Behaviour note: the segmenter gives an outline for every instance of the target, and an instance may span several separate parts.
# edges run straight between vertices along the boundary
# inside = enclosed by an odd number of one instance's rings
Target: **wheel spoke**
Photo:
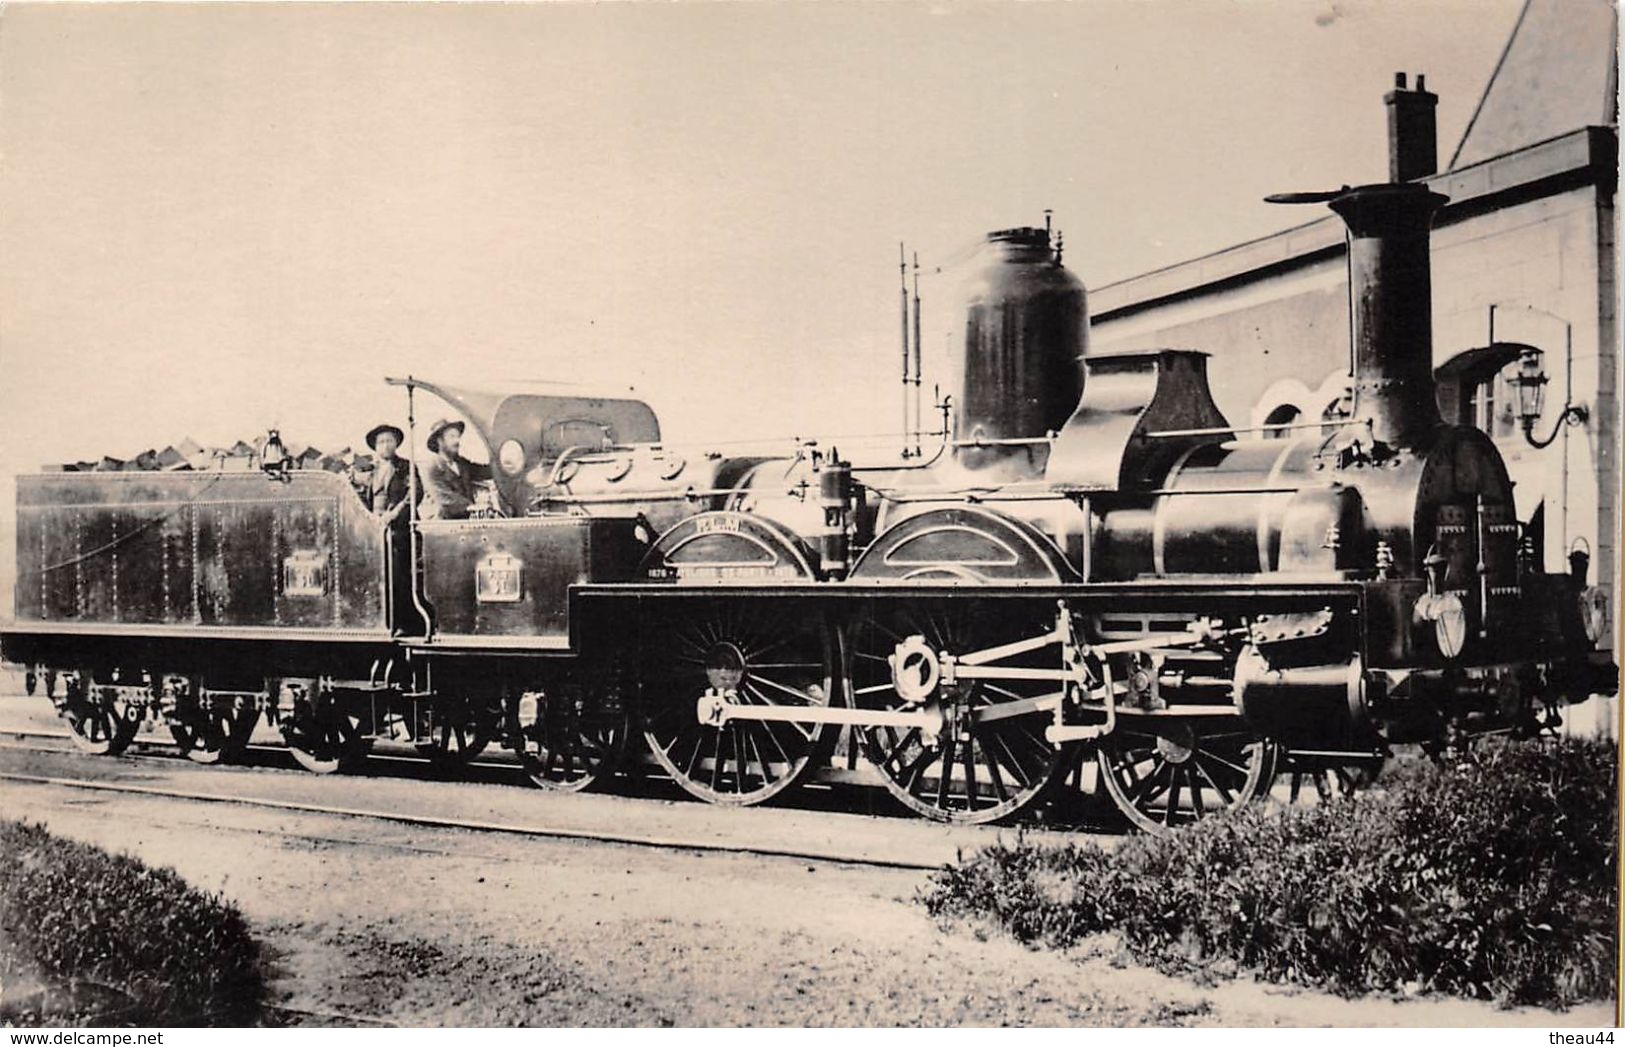
[[[753,729],[749,736],[749,745],[762,772],[762,778],[764,785],[771,785],[775,778],[770,761],[764,753],[758,735],[765,735],[772,740],[771,730],[764,729],[758,730]]]
[[[795,699],[799,704],[813,704],[816,700],[804,690],[795,689],[764,675],[752,675],[752,682],[761,682]]]
[[[1019,790],[1026,790],[1032,787],[1034,783],[1027,773],[1027,767],[1014,755],[1002,733],[995,729],[985,736],[996,743],[1006,762],[1006,766],[1010,771]],[[984,746],[989,749],[992,756],[991,747]]]
[[[926,768],[940,756],[940,749],[922,746],[920,753],[904,772],[902,780],[909,792],[913,794],[915,785],[921,778]]]
[[[1199,755],[1222,765],[1235,773],[1239,778],[1244,779],[1248,776],[1249,772],[1247,768],[1232,762],[1208,750],[1200,750]]]
[[[692,776],[699,764],[701,754],[709,733],[696,728],[691,731],[694,744],[684,765],[684,776]]]
[[[710,732],[714,742],[710,781],[710,788],[714,793],[719,789],[722,769],[724,761],[722,753],[723,745],[723,737],[727,729],[723,729]]]
[[[756,704],[771,705],[777,704],[770,699],[764,692],[755,687],[755,680],[747,680],[740,692],[753,698]],[[793,721],[787,721],[784,725],[800,734],[805,741],[810,743],[817,733],[817,729],[814,725]],[[811,704],[810,697],[807,704]]]
[[[1148,802],[1152,795],[1149,791],[1153,786],[1160,773],[1168,765],[1164,764],[1153,769],[1151,773],[1138,780],[1128,795],[1130,800],[1135,803]]]
[[[1177,808],[1181,789],[1181,773],[1183,768],[1178,765],[1171,765],[1170,782],[1170,790],[1163,814],[1163,824],[1172,825],[1174,814]]]
[[[779,741],[772,724],[762,723],[762,732],[777,752],[781,762],[787,766],[793,765],[794,761]]]
[[[1193,758],[1193,763],[1201,774],[1221,796],[1226,806],[1234,806],[1235,798],[1231,791],[1215,778],[1200,761],[1201,754],[1197,753]]]
[[[978,728],[976,733],[981,743],[981,747],[987,758],[987,766],[991,783],[1001,803],[1009,801],[1009,792],[1005,784],[1000,770],[998,757],[989,743],[985,732]]]
[[[962,741],[962,760],[965,773],[965,788],[967,809],[975,809],[977,795],[974,752],[975,747],[974,734],[968,739]]]
[[[939,768],[936,804],[938,808],[946,810],[948,806],[947,800],[953,774],[953,763],[955,752],[955,736],[950,732],[939,740],[943,750]]]
[[[917,727],[911,728],[902,736],[901,740],[897,740],[895,730],[889,727],[884,729],[893,737],[893,742],[884,759],[877,762],[882,769],[890,766],[899,759],[909,744],[921,740],[921,729]]]

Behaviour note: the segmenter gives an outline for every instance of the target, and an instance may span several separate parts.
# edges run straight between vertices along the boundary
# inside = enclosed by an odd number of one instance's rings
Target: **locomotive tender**
[[[479,392],[413,378],[392,381],[457,407],[493,451],[498,509],[464,520],[413,520],[406,557],[341,476],[317,471],[43,474],[19,478],[15,618],[0,627],[4,655],[41,679],[84,749],[118,752],[144,718],[161,719],[192,758],[211,763],[240,750],[263,715],[304,766],[326,772],[366,752],[370,738],[405,735],[453,765],[496,739],[518,752],[532,781],[559,790],[603,785],[639,746],[685,790],[713,803],[763,803],[819,772],[844,733],[900,802],[926,817],[963,822],[1002,820],[1039,804],[1087,761],[1126,818],[1153,832],[1253,800],[1284,770],[1351,773],[1379,764],[1392,744],[1453,745],[1480,733],[1533,732],[1553,722],[1555,704],[1611,686],[1593,619],[1581,614],[1585,566],[1548,574],[1517,520],[1507,468],[1486,434],[1441,421],[1432,371],[1429,229],[1443,198],[1420,183],[1396,181],[1289,198],[1325,201],[1347,224],[1354,400],[1346,421],[1259,431],[1232,427],[1209,395],[1205,354],[1187,349],[1091,354],[1085,293],[1044,229],[1010,228],[986,238],[934,457],[899,464],[857,465],[811,442],[780,455],[729,456],[666,445],[653,411],[635,400]]]

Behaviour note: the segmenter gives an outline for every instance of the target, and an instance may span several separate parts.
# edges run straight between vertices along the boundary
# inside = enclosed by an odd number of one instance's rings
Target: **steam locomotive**
[[[1201,351],[1089,352],[1086,290],[1063,264],[1047,228],[1008,228],[985,239],[934,455],[863,465],[812,441],[760,456],[691,451],[665,443],[654,411],[638,400],[478,391],[416,378],[399,379],[414,419],[420,394],[443,398],[494,450],[495,508],[462,520],[413,519],[404,556],[340,475],[268,465],[262,472],[39,474],[18,479],[16,615],[0,629],[4,655],[41,681],[85,750],[119,752],[145,718],[162,721],[191,758],[208,763],[238,754],[263,716],[306,768],[333,771],[385,736],[409,737],[434,759],[456,765],[495,740],[514,750],[537,785],[570,791],[603,785],[640,749],[689,794],[723,805],[769,802],[821,771],[844,740],[903,805],[931,819],[987,823],[1035,808],[1084,765],[1130,822],[1155,832],[1259,798],[1284,769],[1356,776],[1403,742],[1445,747],[1488,732],[1535,732],[1553,721],[1555,705],[1611,686],[1581,562],[1548,574],[1516,515],[1506,466],[1486,434],[1440,420],[1432,371],[1429,235],[1441,196],[1411,181],[1287,197],[1326,203],[1347,225],[1354,383],[1348,419],[1268,432],[1231,425],[1211,398]]]

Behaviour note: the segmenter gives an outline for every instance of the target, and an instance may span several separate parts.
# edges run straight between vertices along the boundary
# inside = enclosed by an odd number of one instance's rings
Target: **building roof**
[[[1617,122],[1617,17],[1611,0],[1527,0],[1450,163],[1451,168],[1470,165],[1585,126],[1611,124]]]
[[[1450,198],[1450,203],[1437,214],[1436,229],[1498,205],[1617,177],[1617,128],[1588,127],[1426,179],[1428,186]],[[1294,268],[1344,251],[1344,223],[1334,215],[1327,214],[1318,220],[1166,267],[1089,290],[1092,320],[1098,323],[1232,282],[1241,283],[1261,273]]]
[[[1426,179],[1430,187],[1452,198],[1434,224],[1441,226],[1514,199],[1541,195],[1582,182],[1617,178],[1617,20],[1611,0],[1527,0],[1447,171]],[[1090,311],[1095,322],[1104,322],[1220,285],[1243,282],[1256,274],[1307,264],[1343,251],[1344,224],[1332,214],[1317,220],[1090,290]]]

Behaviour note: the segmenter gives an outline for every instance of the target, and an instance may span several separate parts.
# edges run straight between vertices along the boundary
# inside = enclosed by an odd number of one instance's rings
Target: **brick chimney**
[[[1436,120],[1437,96],[1425,89],[1425,74],[1417,74],[1415,90],[1408,89],[1406,73],[1395,73],[1395,88],[1383,96],[1387,112],[1389,151],[1389,181],[1406,182],[1438,173]]]

